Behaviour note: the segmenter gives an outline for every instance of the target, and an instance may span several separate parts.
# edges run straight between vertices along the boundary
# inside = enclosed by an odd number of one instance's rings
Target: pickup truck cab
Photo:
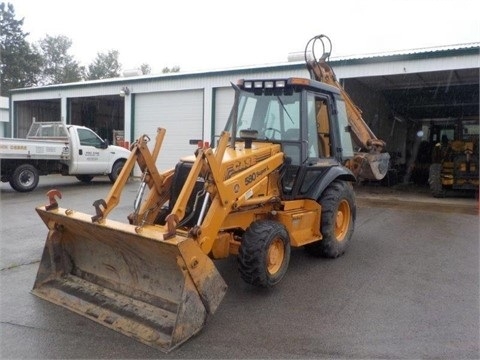
[[[130,153],[127,149],[117,146],[110,145],[89,128],[75,125],[66,125],[60,122],[33,122],[26,139],[18,139],[0,138],[1,182],[9,182],[12,188],[20,192],[26,192],[34,190],[38,184],[40,175],[45,175],[57,173],[70,176],[76,176],[81,182],[90,182],[95,176],[108,175],[113,183],[118,176]]]

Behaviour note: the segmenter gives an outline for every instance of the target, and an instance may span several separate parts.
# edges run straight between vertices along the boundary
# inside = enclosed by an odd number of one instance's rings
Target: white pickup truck
[[[31,126],[26,139],[0,138],[0,149],[1,181],[10,183],[12,188],[20,192],[26,192],[34,190],[38,184],[40,175],[57,174],[76,176],[82,182],[90,182],[94,176],[107,175],[113,183],[118,176],[130,153],[127,149],[117,146],[111,146],[90,129],[82,126],[66,125],[60,122],[34,122]]]

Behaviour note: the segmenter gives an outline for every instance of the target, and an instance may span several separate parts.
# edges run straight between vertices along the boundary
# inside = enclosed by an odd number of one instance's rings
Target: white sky
[[[131,1],[117,0],[10,0],[14,7],[17,19],[24,18],[23,31],[31,34],[26,39],[32,43],[48,35],[66,35],[73,43],[70,54],[85,67],[91,63],[99,52],[118,49],[123,70],[137,68],[144,62],[151,66],[153,74],[158,73],[165,67],[180,66],[181,71],[211,70],[254,65],[285,63],[290,52],[303,52],[307,41],[315,35],[327,34],[333,42],[333,57],[475,42],[480,42],[480,0],[296,0],[292,1],[272,0],[172,0],[168,1],[142,0]]]

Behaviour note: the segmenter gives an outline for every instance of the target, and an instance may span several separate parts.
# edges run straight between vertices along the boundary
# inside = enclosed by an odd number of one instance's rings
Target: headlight
[[[251,81],[245,81],[244,84],[243,83],[245,89],[252,89],[253,85]]]
[[[265,81],[264,85],[266,89],[270,89],[274,87],[274,82],[272,81]]]

